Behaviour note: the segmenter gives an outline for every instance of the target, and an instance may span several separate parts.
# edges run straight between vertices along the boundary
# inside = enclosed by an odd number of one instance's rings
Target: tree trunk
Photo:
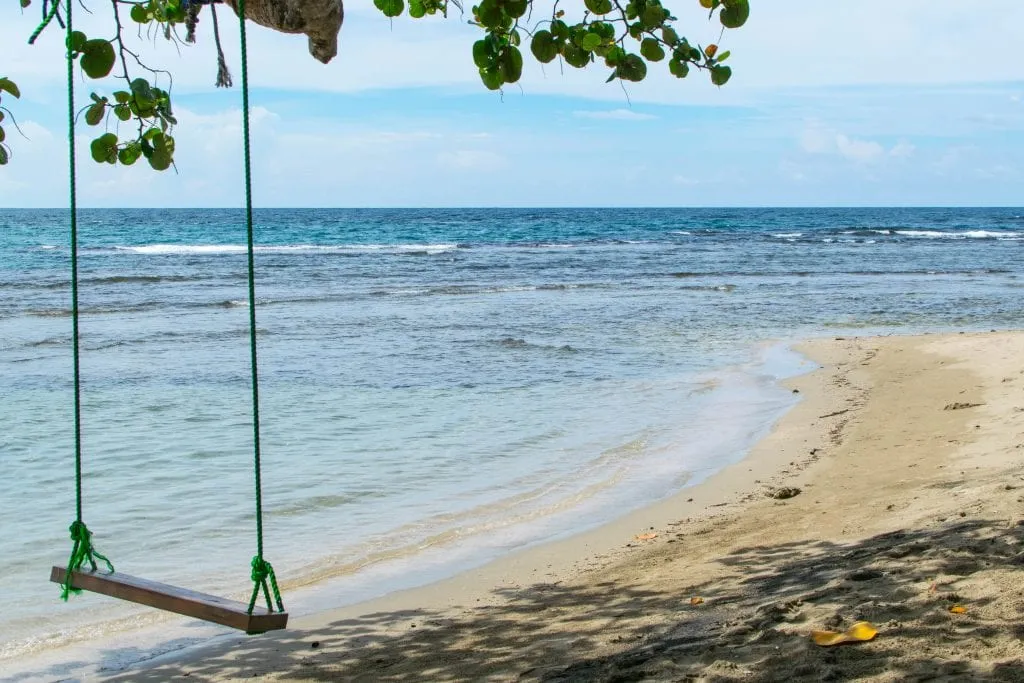
[[[246,0],[245,5],[246,18],[266,27],[285,33],[306,34],[309,39],[309,51],[312,56],[326,65],[337,54],[338,44],[338,36],[343,20],[343,7],[342,0]],[[237,0],[223,0],[225,4],[237,12]]]

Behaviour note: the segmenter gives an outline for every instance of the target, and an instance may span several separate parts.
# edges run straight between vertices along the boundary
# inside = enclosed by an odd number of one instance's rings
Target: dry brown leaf
[[[961,605],[954,605],[949,608],[949,612],[956,614],[963,614],[967,612],[967,608]]]
[[[700,597],[691,597],[690,601],[690,605],[694,605],[693,606],[701,604],[704,602],[704,599]]]
[[[658,533],[644,533],[636,535],[635,539],[637,540],[644,541],[653,539],[657,537]]]

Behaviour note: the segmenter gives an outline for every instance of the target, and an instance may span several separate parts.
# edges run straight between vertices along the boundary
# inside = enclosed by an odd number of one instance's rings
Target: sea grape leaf
[[[93,140],[90,145],[91,156],[98,163],[105,163],[115,164],[117,160],[117,145],[118,141],[117,136],[112,133],[106,133]]]
[[[115,53],[113,47],[108,41],[101,39],[93,39],[85,42],[82,46],[80,63],[83,70],[90,78],[97,79],[107,76],[112,69],[115,61]]]
[[[16,98],[20,98],[21,93],[17,85],[7,77],[0,78],[0,92],[7,92]]]

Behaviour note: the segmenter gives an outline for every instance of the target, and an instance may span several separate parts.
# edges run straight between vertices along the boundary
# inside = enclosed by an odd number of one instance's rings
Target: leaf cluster
[[[653,64],[664,63],[669,73],[682,80],[694,68],[707,71],[713,84],[721,86],[730,80],[732,69],[724,64],[731,54],[715,44],[695,45],[679,34],[671,11],[659,0],[556,0],[551,16],[529,25],[534,0],[482,0],[471,8],[472,23],[485,33],[472,47],[472,58],[484,86],[493,91],[520,80],[524,68],[523,43],[529,39],[529,52],[542,65],[555,61],[582,69],[601,62],[609,71],[608,81],[642,82]],[[144,157],[153,169],[165,170],[174,165],[175,142],[172,133],[177,121],[173,113],[170,89],[158,87],[159,71],[149,68],[124,43],[120,7],[129,6],[129,18],[140,27],[161,33],[167,40],[176,41],[175,26],[185,24],[190,36],[196,25],[197,7],[189,7],[189,0],[110,0],[116,32],[113,38],[91,38],[76,30],[66,42],[70,55],[89,79],[107,79],[118,65],[123,87],[107,96],[91,92],[91,103],[81,111],[88,126],[103,126],[103,131],[90,144],[91,157],[99,163],[132,165]],[[374,0],[374,4],[386,17],[397,17],[407,12],[414,19],[437,15],[447,16],[449,3],[462,10],[459,0]],[[697,0],[722,27],[722,31],[743,26],[750,14],[749,0]],[[31,43],[55,16],[60,24],[59,0],[51,0],[50,10],[30,40]],[[0,78],[0,95],[21,96],[18,87],[9,78]],[[0,126],[0,166],[7,163],[11,154]],[[559,3],[573,4],[578,21],[571,20]],[[121,137],[121,124],[135,123],[133,134]],[[132,75],[130,66],[149,72],[149,78]],[[0,104],[0,123],[11,113]],[[24,9],[32,0],[18,0]],[[220,70],[227,72],[220,56]]]
[[[74,31],[66,42],[72,59],[76,59],[85,75],[93,79],[103,79],[111,74],[119,61],[121,67],[119,77],[126,85],[109,96],[91,93],[92,103],[83,109],[85,122],[90,126],[104,126],[104,132],[91,141],[90,150],[92,158],[99,163],[131,165],[143,157],[154,170],[164,171],[173,165],[175,145],[171,132],[178,119],[174,117],[170,92],[159,87],[148,78],[131,76],[127,57],[133,57],[135,65],[143,67],[153,75],[157,73],[142,64],[137,55],[126,48],[121,40],[123,30],[116,2],[113,9],[118,32],[114,39],[90,38],[80,31]],[[131,4],[130,16],[138,25],[157,25],[165,35],[178,23],[186,21],[186,12],[179,0],[150,0]],[[122,138],[120,134],[120,123],[135,122],[133,134]]]
[[[0,77],[0,124],[5,120],[6,116],[10,114],[9,110],[2,105],[2,101],[5,94],[15,98],[20,98],[20,91],[17,85],[7,77]],[[6,133],[2,125],[0,127],[0,165],[6,165],[10,159],[10,150],[6,143]]]
[[[732,69],[724,64],[731,54],[715,45],[693,45],[673,26],[676,19],[660,0],[581,0],[580,21],[571,22],[556,1],[551,18],[542,20],[531,28],[526,25],[534,0],[482,0],[471,8],[472,24],[482,29],[486,35],[473,44],[472,55],[482,82],[489,89],[496,90],[521,79],[524,58],[520,48],[525,36],[529,36],[531,53],[538,62],[546,64],[556,59],[575,68],[585,68],[601,60],[609,71],[608,82],[615,80],[637,82],[645,79],[651,64],[664,61],[670,74],[684,79],[693,68],[707,71],[714,85],[723,85],[731,78]],[[749,0],[697,0],[708,11],[710,20],[717,16],[723,30],[741,27],[749,17]],[[409,15],[414,18],[446,11],[447,0],[410,0]],[[375,5],[388,17],[400,16],[405,8],[405,0],[375,0]]]

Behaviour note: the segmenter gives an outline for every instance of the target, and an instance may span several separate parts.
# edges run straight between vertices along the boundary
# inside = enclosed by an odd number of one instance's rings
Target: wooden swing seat
[[[72,573],[72,587],[81,589],[234,628],[250,634],[257,634],[286,628],[288,616],[287,612],[270,612],[264,607],[256,606],[251,615],[248,611],[248,604],[127,575],[121,572],[91,571],[77,571]],[[63,584],[67,573],[66,568],[53,565],[50,578],[52,582]]]

